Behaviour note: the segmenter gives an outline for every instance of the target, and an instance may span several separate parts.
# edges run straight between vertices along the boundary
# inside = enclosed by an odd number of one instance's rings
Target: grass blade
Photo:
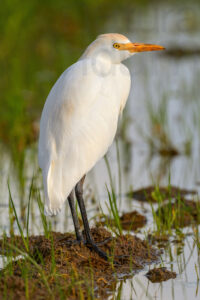
[[[17,225],[20,232],[21,237],[22,239],[27,252],[29,251],[29,249],[27,241],[24,236],[23,231],[18,218],[14,203],[12,197],[10,189],[9,180],[8,182],[8,186],[9,196],[9,200],[13,209],[14,214],[16,219]]]

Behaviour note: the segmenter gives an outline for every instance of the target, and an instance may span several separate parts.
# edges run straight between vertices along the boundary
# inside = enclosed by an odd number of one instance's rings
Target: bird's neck
[[[95,55],[93,56],[89,56],[84,58],[82,57],[81,59],[85,60],[86,64],[87,62],[88,67],[92,69],[96,75],[98,75],[102,77],[107,76],[113,73],[114,68],[115,70],[116,64],[113,64],[111,60],[107,56],[103,55],[99,55],[95,56]]]
[[[98,60],[99,62],[103,62],[112,63],[112,61],[111,57],[108,52],[103,50],[99,51],[96,50],[96,51],[93,49],[87,48],[86,50],[80,58],[81,59],[89,59]]]

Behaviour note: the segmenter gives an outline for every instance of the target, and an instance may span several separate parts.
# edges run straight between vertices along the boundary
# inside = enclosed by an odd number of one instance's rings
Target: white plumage
[[[127,67],[120,62],[135,53],[130,46],[137,45],[132,43],[125,37],[118,34],[106,34],[98,37],[86,50],[82,57],[74,64],[64,71],[57,81],[48,95],[42,114],[40,125],[39,150],[39,164],[42,170],[46,203],[45,204],[45,210],[48,215],[56,215],[60,210],[64,202],[77,183],[96,163],[99,159],[103,157],[112,143],[116,133],[117,128],[118,118],[124,107],[128,97],[130,89],[130,75]],[[126,49],[119,49],[113,44],[122,46],[129,45]]]

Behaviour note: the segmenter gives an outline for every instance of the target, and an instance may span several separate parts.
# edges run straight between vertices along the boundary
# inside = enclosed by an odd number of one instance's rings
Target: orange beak
[[[142,52],[149,51],[156,51],[163,50],[166,49],[162,46],[153,44],[134,43],[127,43],[125,44],[118,44],[121,46],[117,49],[122,50],[127,50],[132,53]]]

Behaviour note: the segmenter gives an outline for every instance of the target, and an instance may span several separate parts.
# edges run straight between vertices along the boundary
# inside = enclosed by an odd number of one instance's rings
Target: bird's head
[[[153,44],[133,43],[128,39],[128,38],[123,35],[114,33],[111,33],[107,34],[102,34],[98,36],[96,40],[91,43],[86,50],[81,58],[92,57],[96,58],[101,57],[110,60],[111,63],[120,63],[124,60],[132,56],[133,54],[146,51],[151,51],[162,50],[165,48],[162,46],[157,45]]]

